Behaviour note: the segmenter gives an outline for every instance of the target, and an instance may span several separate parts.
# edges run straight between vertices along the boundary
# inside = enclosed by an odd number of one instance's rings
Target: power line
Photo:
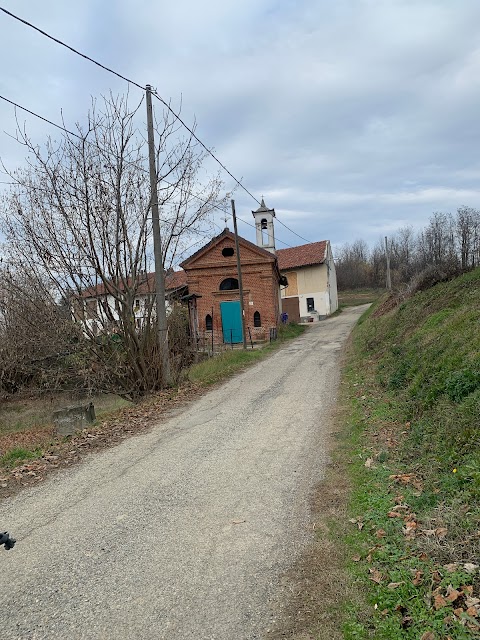
[[[93,63],[106,71],[135,86],[145,92],[145,87],[108,67],[104,65],[87,55],[77,50],[59,39],[54,37],[38,27],[0,6],[0,10],[6,14],[38,32],[48,38],[66,48],[72,52]],[[251,197],[259,204],[261,204],[259,200],[238,180],[194,132],[174,110],[170,106],[167,102],[156,93],[151,92],[185,128],[193,137],[238,185]]]
[[[188,127],[188,126],[177,113],[173,111],[167,102],[160,97],[157,93],[153,92],[152,95],[158,99],[175,117],[190,133],[194,138],[212,157],[224,170],[248,195],[260,205],[261,203],[228,169],[215,155],[197,136],[192,129]]]
[[[81,140],[87,144],[103,152],[107,151],[95,143],[76,133],[69,130],[65,127],[54,122],[27,108],[1,95],[0,94],[0,99],[2,99],[8,103],[53,126],[64,132],[69,134]],[[210,203],[191,191],[186,191],[189,195],[199,200],[202,204],[206,205]],[[148,170],[138,164],[126,161],[127,164],[148,174]],[[225,211],[220,206],[211,203],[209,205],[225,214]],[[162,180],[165,184],[171,187],[176,187],[173,183],[168,182],[167,180]],[[3,182],[0,184],[8,184],[15,185],[16,183]],[[162,222],[167,222],[163,220]]]
[[[69,45],[49,34],[38,27],[14,14],[0,6],[0,10],[6,14],[38,32],[48,38],[73,52],[103,69],[113,74],[123,80],[139,88],[143,91],[146,88],[108,67],[100,63],[87,55],[80,52]]]
[[[1,95],[0,98],[14,106],[55,127],[62,131],[74,136],[91,146],[95,147],[101,151],[106,151],[96,144],[58,124],[23,106]],[[203,198],[191,191],[186,191],[189,195],[195,198],[205,205],[209,203],[203,199]],[[146,172],[148,170],[134,163],[127,161],[128,164],[142,171]],[[227,212],[223,208],[215,204],[210,204],[211,207],[225,214]],[[241,218],[237,219],[254,229],[256,229],[256,227]],[[277,238],[277,241],[288,247],[293,248],[292,246]],[[164,183],[171,187],[175,186],[174,184],[164,180]],[[219,225],[213,222],[214,226],[221,229]],[[6,184],[17,184],[15,183],[3,183]]]
[[[237,219],[246,225],[256,230],[256,226],[249,223],[241,218],[237,216]],[[275,240],[285,245],[290,248],[295,248],[290,245],[286,243],[278,238]],[[212,221],[214,226],[218,228],[221,232],[224,229],[214,221]],[[225,211],[219,207],[214,205],[214,209],[215,208],[219,210],[223,213],[225,213]],[[196,197],[195,194],[190,194]]]
[[[237,220],[239,220],[248,226],[252,227],[252,228],[256,229],[256,226],[251,224],[247,222],[241,218],[237,218]],[[277,238],[275,240],[285,245],[290,248],[294,248],[294,247]]]
[[[278,222],[289,231],[295,235],[308,243],[312,243],[312,242],[306,239],[295,232],[282,222],[279,220],[277,216],[276,217]]]
[[[83,139],[82,136],[70,131],[64,127],[26,108],[16,103],[1,95],[0,94],[0,98],[8,103],[9,103],[15,107],[20,109],[46,122],[51,125],[80,139]]]

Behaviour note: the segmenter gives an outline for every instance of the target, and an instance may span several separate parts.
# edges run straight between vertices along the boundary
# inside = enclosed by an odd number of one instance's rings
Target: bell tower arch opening
[[[268,209],[265,204],[264,199],[262,198],[260,207],[256,211],[252,211],[255,222],[256,232],[256,245],[273,253],[276,253],[274,233],[274,224],[273,220],[275,217],[275,209]]]

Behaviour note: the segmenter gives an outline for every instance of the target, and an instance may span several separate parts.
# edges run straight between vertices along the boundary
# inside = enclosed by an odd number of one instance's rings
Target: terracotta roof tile
[[[167,291],[179,288],[187,285],[187,277],[186,273],[182,268],[182,270],[167,274],[165,280],[165,287]]]
[[[165,279],[165,290],[168,292],[187,285],[187,280],[185,271],[181,270],[170,273],[167,273]],[[146,274],[140,282],[135,293],[142,296],[155,291],[155,274],[152,272]],[[108,294],[108,284],[106,287],[102,282],[96,286],[89,287],[82,292],[82,298],[102,296]],[[129,285],[131,284],[131,280],[129,280]]]
[[[328,240],[312,243],[291,248],[281,249],[277,250],[278,263],[280,271],[284,271],[298,267],[321,264],[325,261],[327,244]]]

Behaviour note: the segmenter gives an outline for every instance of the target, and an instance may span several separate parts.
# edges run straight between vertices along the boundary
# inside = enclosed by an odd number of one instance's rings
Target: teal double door
[[[239,343],[243,341],[241,315],[240,301],[220,302],[220,308],[222,323],[223,339],[225,343]]]

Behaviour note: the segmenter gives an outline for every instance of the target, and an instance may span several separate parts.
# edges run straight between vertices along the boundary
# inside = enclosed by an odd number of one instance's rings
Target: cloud
[[[475,0],[453,3],[449,0],[285,0],[248,0],[244,2],[212,0],[203,4],[189,0],[156,4],[146,0],[102,4],[88,0],[73,7],[57,0],[47,0],[41,5],[10,1],[10,9],[140,83],[152,83],[166,100],[172,98],[176,108],[182,98],[182,115],[189,124],[197,117],[197,133],[258,198],[262,193],[281,219],[300,235],[314,240],[329,237],[338,242],[364,237],[369,242],[398,225],[426,223],[434,210],[453,210],[465,203],[480,208],[478,149],[480,145],[480,129],[477,106],[480,100],[480,50],[477,26],[480,20],[480,4]],[[9,61],[2,76],[2,93],[53,120],[58,120],[61,108],[68,124],[84,119],[92,95],[125,90],[126,84],[7,18],[0,16],[5,37],[0,44],[1,59]],[[256,203],[238,188],[235,194],[239,215],[249,222]],[[2,135],[2,156],[11,164],[22,162],[22,151]],[[51,131],[45,124],[23,115],[32,134],[40,139]],[[0,104],[3,128],[11,133],[15,128],[12,109]],[[277,224],[276,238],[292,244],[302,241]],[[253,228],[243,225],[244,234],[253,240]],[[140,92],[131,88],[132,101],[140,98]],[[225,177],[227,191],[234,187],[231,178]],[[139,113],[139,127],[144,126],[144,116]]]

